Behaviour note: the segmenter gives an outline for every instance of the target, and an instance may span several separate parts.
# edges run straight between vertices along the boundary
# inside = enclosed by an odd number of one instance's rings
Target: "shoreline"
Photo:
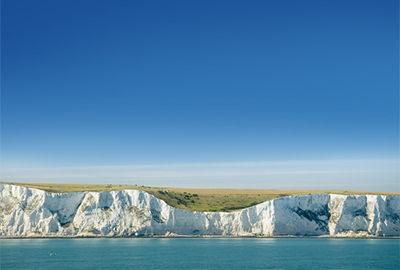
[[[304,238],[311,239],[400,239],[400,236],[329,236],[322,235],[320,236],[225,236],[203,235],[183,235],[171,236],[155,235],[150,236],[73,236],[67,237],[53,236],[55,237],[47,236],[20,236],[22,237],[14,236],[0,236],[0,241],[3,239],[154,239],[176,238],[185,239],[193,238],[200,239],[241,239],[245,238],[272,239],[300,239]]]

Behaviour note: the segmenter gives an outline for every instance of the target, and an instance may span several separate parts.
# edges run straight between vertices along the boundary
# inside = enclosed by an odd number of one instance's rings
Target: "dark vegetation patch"
[[[165,223],[165,220],[162,218],[161,213],[160,211],[153,210],[151,211],[152,219],[153,220],[158,223]]]
[[[319,209],[317,210],[319,211],[304,210],[298,207],[292,210],[300,216],[310,221],[312,221],[318,224],[320,230],[324,232],[329,232],[328,221],[329,223],[330,214],[328,205],[325,205],[325,206]]]

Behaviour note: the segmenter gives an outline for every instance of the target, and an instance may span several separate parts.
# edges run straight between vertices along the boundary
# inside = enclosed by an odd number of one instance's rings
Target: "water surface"
[[[164,269],[400,269],[400,239],[344,239],[282,238],[160,238],[79,239],[0,239],[0,269]]]

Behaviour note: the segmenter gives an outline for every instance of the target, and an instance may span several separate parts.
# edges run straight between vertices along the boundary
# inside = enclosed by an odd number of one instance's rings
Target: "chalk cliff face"
[[[350,236],[400,236],[400,196],[387,196],[365,195],[349,196],[329,194],[321,194],[287,197],[277,199],[235,212],[193,212],[174,208],[146,192],[134,190],[126,190],[106,192],[85,192],[61,194],[44,192],[40,190],[11,185],[0,184],[0,235],[11,237],[66,237],[89,236],[144,236],[157,235],[162,236],[185,235],[246,236]]]

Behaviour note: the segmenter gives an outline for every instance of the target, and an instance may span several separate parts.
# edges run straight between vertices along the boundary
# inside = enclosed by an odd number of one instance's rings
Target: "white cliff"
[[[135,190],[126,190],[105,192],[55,193],[50,193],[35,189],[5,184],[0,184],[0,236],[7,237],[68,237],[91,236],[113,237],[124,236],[162,236],[185,235],[230,236],[357,236],[400,236],[400,196],[362,195],[349,196],[329,194],[320,194],[285,197],[266,202],[235,212],[193,212],[174,208],[146,192]]]

